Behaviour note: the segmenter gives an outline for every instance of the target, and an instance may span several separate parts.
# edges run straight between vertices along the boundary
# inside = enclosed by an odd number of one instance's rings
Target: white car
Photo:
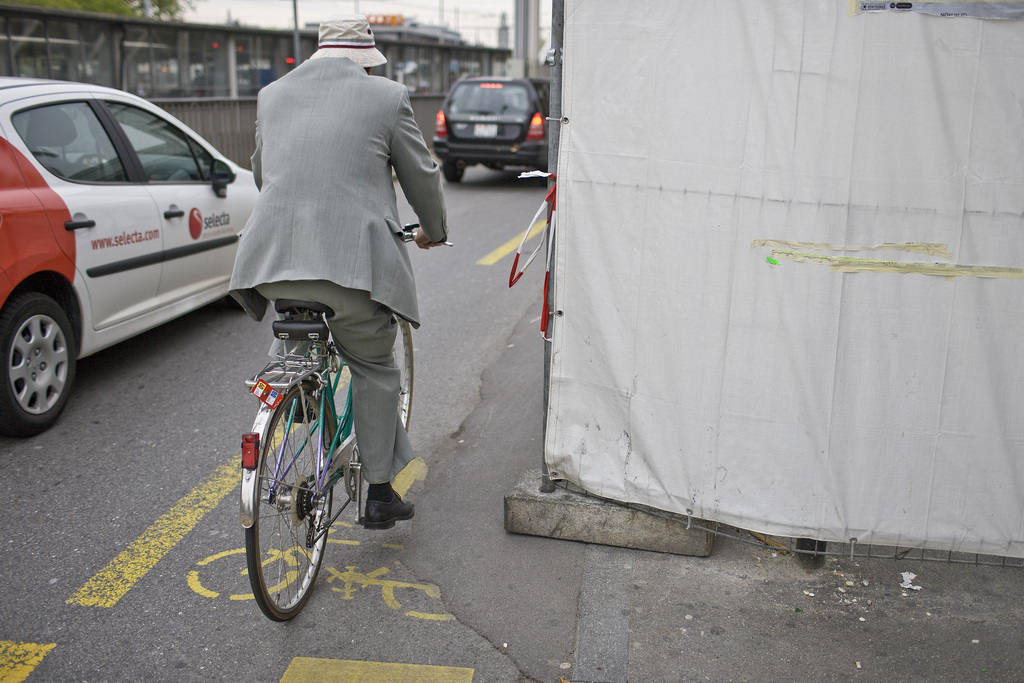
[[[0,78],[0,353],[5,369],[0,381],[0,433],[19,437],[39,433],[54,424],[67,400],[74,379],[77,360],[226,296],[237,246],[237,236],[247,221],[258,193],[251,173],[231,162],[189,128],[153,104],[122,91],[88,84],[16,78]]]

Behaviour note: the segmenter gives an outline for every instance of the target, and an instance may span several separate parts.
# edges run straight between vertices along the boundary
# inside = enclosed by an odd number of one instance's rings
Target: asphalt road
[[[494,451],[471,458],[473,474],[447,473],[446,466],[464,445],[459,432],[480,401],[483,374],[507,355],[516,327],[539,316],[544,263],[537,262],[513,290],[508,288],[509,255],[488,266],[476,263],[523,233],[546,193],[542,182],[478,168],[469,170],[463,183],[446,187],[453,247],[413,252],[424,325],[414,333],[415,382],[411,437],[426,466],[416,471],[408,497],[422,505],[416,519],[381,533],[343,525],[331,545],[312,600],[298,618],[283,625],[266,620],[249,597],[237,501],[237,457],[241,432],[248,431],[257,407],[242,381],[262,367],[270,340],[268,321],[257,325],[228,302],[217,303],[79,362],[77,385],[59,424],[31,440],[0,438],[0,545],[0,575],[5,595],[0,613],[0,677],[30,672],[30,681],[186,681],[231,680],[278,681],[315,667],[327,667],[313,678],[374,662],[388,664],[380,680],[458,680],[467,673],[479,681],[520,681],[522,674],[506,651],[454,617],[438,584],[444,577],[416,567],[415,537],[434,536],[431,505],[423,503],[425,480],[444,495],[473,496],[472,483],[501,459]],[[529,410],[533,425],[509,416],[509,432],[539,431],[541,335],[532,333],[529,366],[515,371],[535,378],[528,392],[511,398]],[[439,543],[453,548],[465,540],[466,530],[457,528]]]

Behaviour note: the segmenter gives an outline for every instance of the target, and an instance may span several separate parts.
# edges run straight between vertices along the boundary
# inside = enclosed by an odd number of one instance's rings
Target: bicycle
[[[363,483],[353,423],[351,375],[330,334],[327,319],[335,314],[328,306],[312,301],[278,300],[274,308],[285,317],[272,323],[275,337],[296,345],[281,359],[271,362],[245,384],[261,401],[252,429],[242,437],[241,523],[245,529],[245,545],[248,574],[254,597],[264,615],[277,622],[292,619],[304,607],[322,563],[329,528],[352,502],[356,503],[358,524],[363,522]],[[413,353],[409,323],[400,319],[394,355],[402,374],[399,408],[403,425],[408,430],[413,388]],[[332,516],[334,486],[344,480],[347,499]],[[412,241],[416,224],[405,225],[404,242]],[[340,411],[335,399],[344,393]],[[289,562],[274,562],[284,554]]]

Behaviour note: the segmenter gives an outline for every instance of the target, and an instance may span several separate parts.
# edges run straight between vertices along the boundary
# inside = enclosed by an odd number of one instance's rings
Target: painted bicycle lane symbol
[[[432,584],[408,582],[383,578],[392,571],[386,566],[364,573],[356,566],[348,565],[342,570],[328,565],[326,559],[319,577],[326,577],[326,582],[342,599],[351,600],[367,589],[379,589],[382,599],[389,608],[398,611],[404,608],[398,596],[405,596],[408,591],[416,591],[432,600],[440,600],[440,589]],[[209,586],[217,583],[208,579],[205,584],[201,576],[212,576],[214,572],[204,568],[216,568],[223,574],[225,561],[230,560],[242,565],[240,576],[248,577],[248,571],[245,567],[245,547],[218,552],[197,562],[199,569],[191,570],[187,576],[187,584],[197,594],[212,599],[226,598],[235,601],[255,599],[252,593],[234,593],[212,590]],[[302,548],[294,547],[284,551],[273,549],[269,550],[263,564],[267,566],[276,562],[283,562],[290,567],[299,567],[295,553],[305,552]],[[404,615],[423,620],[444,621],[454,620],[454,616],[445,612],[430,612],[406,608]],[[338,539],[329,537],[327,543],[353,546],[360,545],[359,541]],[[297,579],[298,571],[286,573],[285,582]],[[413,598],[414,603],[422,600]],[[344,526],[352,525],[336,522]]]

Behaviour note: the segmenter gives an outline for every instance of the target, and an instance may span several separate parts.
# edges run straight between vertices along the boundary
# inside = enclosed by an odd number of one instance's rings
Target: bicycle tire
[[[327,534],[322,534],[309,546],[319,523],[330,519],[333,494],[332,489],[316,503],[312,503],[316,466],[316,448],[320,406],[317,384],[305,383],[290,388],[274,411],[261,438],[253,507],[254,519],[252,526],[246,529],[245,540],[248,573],[255,600],[265,616],[274,621],[285,621],[294,617],[305,605],[322,564]],[[278,469],[278,455],[283,463],[291,463],[290,467]]]
[[[408,432],[411,416],[413,389],[414,364],[411,326],[407,321],[399,319],[399,330],[397,335],[394,349],[395,361],[401,371],[399,403],[399,409],[403,426]]]

